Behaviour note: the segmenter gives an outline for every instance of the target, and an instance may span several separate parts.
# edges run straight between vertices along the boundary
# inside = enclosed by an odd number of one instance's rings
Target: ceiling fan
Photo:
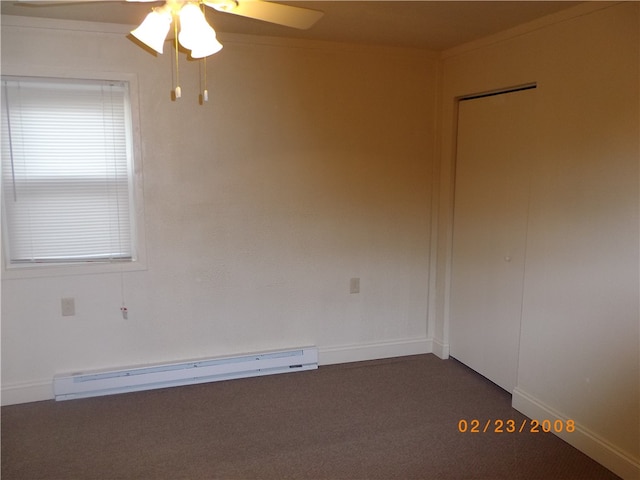
[[[308,29],[323,16],[323,12],[310,9],[281,4],[263,0],[167,0],[160,2],[153,0],[125,0],[129,2],[145,2],[161,4],[152,8],[150,12],[139,26],[131,31],[131,35],[148,47],[162,55],[165,40],[173,22],[175,35],[176,69],[176,85],[174,93],[176,99],[181,97],[181,88],[179,84],[178,55],[178,43],[190,52],[191,59],[203,59],[220,51],[223,47],[217,39],[214,29],[207,23],[204,12],[206,7],[210,7],[218,11],[255,19],[300,29]],[[45,5],[106,2],[119,0],[56,0],[52,1],[32,0],[18,0],[18,4]],[[202,99],[205,103],[208,99],[205,74],[205,82]]]
[[[223,47],[215,39],[215,32],[207,23],[203,12],[205,7],[210,7],[218,11],[300,29],[308,29],[323,16],[323,12],[300,7],[281,4],[263,0],[166,0],[162,2],[155,0],[125,0],[129,2],[136,2],[162,4],[154,7],[139,27],[131,31],[132,35],[157,52],[162,54],[162,46],[167,35],[171,24],[177,18],[176,25],[180,25],[179,41],[181,45],[191,51],[192,58],[201,58],[217,52]],[[78,3],[100,3],[117,1],[119,0],[18,0],[18,3],[34,5],[58,5]]]

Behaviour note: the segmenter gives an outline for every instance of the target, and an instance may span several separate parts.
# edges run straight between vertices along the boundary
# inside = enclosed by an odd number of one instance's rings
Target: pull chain
[[[207,79],[207,67],[206,56],[204,56],[202,60],[203,61],[204,73],[204,86],[202,98],[203,99],[203,103],[208,101]],[[202,13],[206,18],[206,12],[205,7],[203,3],[202,2],[200,6],[201,8]]]
[[[204,81],[203,100],[204,102],[208,102],[207,78],[207,66],[206,57],[203,57],[204,71]]]
[[[181,91],[179,75],[179,58],[178,35],[178,25],[177,27],[178,17],[174,14],[174,38],[175,42],[176,72],[176,79],[175,98],[177,99],[181,98]]]

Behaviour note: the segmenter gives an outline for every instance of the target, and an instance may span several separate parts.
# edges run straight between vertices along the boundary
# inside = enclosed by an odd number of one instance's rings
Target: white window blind
[[[21,77],[2,77],[2,186],[4,245],[7,265],[54,263],[129,261],[135,260],[131,131],[127,82]]]

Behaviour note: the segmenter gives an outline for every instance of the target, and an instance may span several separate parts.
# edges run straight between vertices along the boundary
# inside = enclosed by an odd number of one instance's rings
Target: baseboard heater
[[[53,381],[55,400],[66,400],[186,385],[291,372],[318,369],[318,352],[316,347],[303,347],[298,349],[275,351],[235,356],[213,358],[174,363],[152,365],[105,371],[56,375]]]

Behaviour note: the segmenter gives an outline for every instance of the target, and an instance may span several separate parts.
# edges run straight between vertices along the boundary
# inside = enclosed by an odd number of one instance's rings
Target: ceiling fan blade
[[[228,1],[204,0],[203,3],[217,10],[237,15],[278,24],[300,29],[308,29],[320,19],[324,14],[323,12],[304,8],[286,5],[260,0],[239,0],[231,2]]]

